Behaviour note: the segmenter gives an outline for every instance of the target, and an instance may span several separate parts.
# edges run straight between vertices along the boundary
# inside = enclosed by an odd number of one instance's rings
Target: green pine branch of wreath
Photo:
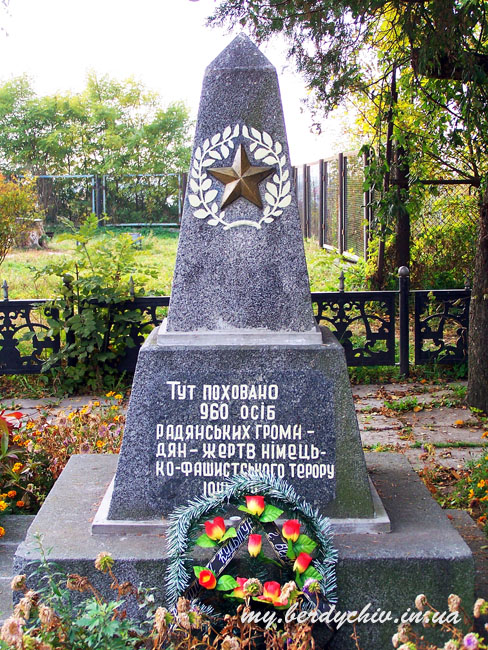
[[[232,502],[237,503],[246,495],[260,495],[273,502],[263,514],[264,520],[273,521],[277,516],[277,506],[299,517],[316,541],[316,557],[310,567],[316,576],[323,594],[330,603],[337,602],[335,567],[337,560],[337,553],[332,544],[332,535],[329,521],[297,494],[293,487],[280,478],[259,472],[252,472],[226,479],[226,486],[217,495],[206,497],[197,497],[184,506],[177,508],[169,517],[167,544],[169,561],[166,576],[166,595],[169,606],[174,607],[178,599],[189,586],[193,576],[191,553],[197,541],[202,542],[201,527],[209,515],[221,511]],[[300,552],[302,547],[289,548],[289,554]],[[230,529],[226,539],[232,538],[236,532]],[[203,568],[197,566],[197,572]]]
[[[274,141],[266,131],[261,133],[255,128],[248,129],[246,125],[242,125],[242,136],[251,141],[250,150],[254,155],[255,159],[269,165],[277,166],[278,171],[274,173],[272,180],[267,182],[265,196],[266,205],[263,210],[263,215],[258,221],[246,220],[239,220],[229,223],[225,218],[225,211],[220,211],[216,199],[218,191],[212,188],[212,181],[205,170],[217,161],[226,159],[234,145],[234,140],[239,136],[240,128],[238,124],[234,128],[227,126],[222,133],[216,133],[211,139],[207,139],[195,150],[193,165],[191,171],[189,184],[191,192],[188,197],[190,205],[196,209],[192,215],[199,219],[208,219],[207,224],[211,226],[222,225],[225,230],[245,225],[261,229],[263,223],[270,223],[283,213],[283,209],[291,204],[291,183],[289,179],[289,172],[286,168],[286,155],[282,154],[282,144]]]

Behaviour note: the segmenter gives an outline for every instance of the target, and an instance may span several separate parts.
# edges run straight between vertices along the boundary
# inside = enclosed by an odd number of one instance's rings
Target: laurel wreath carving
[[[283,148],[280,142],[274,142],[271,136],[265,131],[261,132],[254,128],[249,128],[244,124],[241,129],[238,124],[233,127],[227,126],[222,133],[217,133],[210,138],[205,140],[195,151],[189,184],[191,192],[188,197],[190,205],[196,209],[192,214],[199,219],[208,219],[207,224],[211,226],[222,225],[224,230],[242,226],[250,226],[261,230],[263,223],[267,224],[272,222],[283,213],[283,209],[291,204],[291,183],[289,179],[289,171],[285,169],[286,157],[283,153]],[[229,223],[225,217],[225,211],[220,211],[216,198],[219,191],[212,188],[212,180],[205,170],[217,161],[226,159],[234,147],[234,141],[240,134],[251,143],[249,148],[255,159],[267,165],[277,166],[277,170],[265,187],[265,205],[262,216],[258,221],[248,220],[238,220]]]

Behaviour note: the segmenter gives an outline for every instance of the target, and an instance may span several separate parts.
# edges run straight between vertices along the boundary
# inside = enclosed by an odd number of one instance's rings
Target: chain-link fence
[[[36,176],[37,189],[40,206],[43,210],[46,218],[47,227],[57,224],[58,217],[66,217],[74,220],[78,220],[89,212],[95,212],[95,177],[91,175],[57,175],[53,176]]]
[[[326,246],[336,249],[340,252],[349,251],[359,256],[365,255],[366,235],[367,231],[365,224],[369,222],[369,202],[363,191],[364,167],[364,160],[355,153],[341,153],[336,156],[305,165],[295,169],[298,203],[304,236],[316,239],[320,246]]]
[[[179,224],[185,179],[183,174],[149,175],[125,175],[116,177],[109,175],[74,175],[38,176],[36,179],[40,204],[46,216],[46,225],[48,229],[55,226],[60,217],[67,217],[77,222],[91,211],[101,218],[106,217],[104,223],[108,225]]]
[[[411,219],[412,238],[422,237],[425,233],[434,228],[442,228],[447,230],[452,227],[462,224],[467,228],[478,223],[478,196],[469,185],[435,185],[429,187],[429,191],[423,196],[422,207]]]

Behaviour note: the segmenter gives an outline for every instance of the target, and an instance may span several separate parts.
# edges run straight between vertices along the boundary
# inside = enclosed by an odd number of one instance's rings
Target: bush
[[[32,226],[35,219],[43,218],[42,211],[38,208],[36,187],[35,180],[30,178],[23,179],[22,181],[14,180],[8,181],[0,174],[0,264],[3,262],[8,252]]]
[[[37,420],[29,420],[20,412],[8,413],[0,410],[0,514],[12,514],[35,513],[41,505],[72,454],[89,453],[117,453],[120,447],[125,416],[121,413],[123,396],[110,391],[103,401],[96,400],[79,409],[65,413],[60,411],[54,419],[51,412],[45,411]],[[0,526],[0,538],[5,532],[4,528]]]
[[[459,488],[455,498],[456,502],[463,507],[467,508],[470,513],[477,521],[488,536],[488,450],[485,450],[480,456],[467,464],[467,476],[459,482]],[[488,430],[483,435],[484,439],[488,437]]]
[[[34,271],[36,279],[47,273],[58,278],[61,297],[53,301],[46,313],[50,329],[46,332],[46,336],[61,335],[65,339],[60,351],[52,355],[43,367],[43,373],[51,369],[59,376],[64,389],[71,392],[81,386],[96,390],[117,385],[120,378],[118,363],[128,347],[135,347],[134,334],[141,334],[145,329],[141,327],[142,315],[140,311],[126,306],[137,296],[143,295],[144,291],[131,283],[131,277],[139,268],[135,261],[135,250],[131,236],[127,233],[104,236],[99,236],[97,216],[93,214],[87,216],[78,230],[68,219],[61,219],[69,231],[62,238],[73,242],[75,246],[72,258],[54,262]],[[145,274],[139,274],[137,278],[141,283],[150,275],[156,278],[156,269],[144,267]]]

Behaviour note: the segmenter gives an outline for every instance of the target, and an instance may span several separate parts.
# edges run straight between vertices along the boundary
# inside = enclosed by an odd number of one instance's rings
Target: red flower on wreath
[[[275,606],[287,606],[287,599],[284,601],[281,600],[282,596],[281,590],[281,586],[278,582],[274,581],[264,582],[263,589],[263,595],[255,599],[271,603]]]
[[[293,570],[299,573],[304,573],[312,561],[312,557],[308,554],[304,552],[301,552],[296,559],[294,563]]]
[[[261,551],[262,545],[262,536],[259,534],[250,534],[248,540],[248,551],[251,557],[257,557]]]
[[[251,495],[253,496],[246,496],[246,506],[249,511],[252,515],[260,516],[264,511],[265,507],[264,498],[263,496]]]
[[[286,521],[283,525],[282,530],[282,534],[285,539],[293,542],[297,541],[300,534],[300,522],[295,519]]]
[[[215,517],[214,521],[209,521],[205,522],[205,531],[209,538],[214,541],[217,541],[221,539],[225,533],[226,528],[224,520],[222,517]]]
[[[203,569],[200,573],[198,579],[200,585],[206,589],[214,589],[217,583],[216,577],[212,571],[207,569]]]
[[[238,584],[238,587],[237,587],[233,590],[231,595],[234,597],[245,599],[245,596],[243,588],[244,584],[248,581],[248,578],[236,577],[236,580]]]

